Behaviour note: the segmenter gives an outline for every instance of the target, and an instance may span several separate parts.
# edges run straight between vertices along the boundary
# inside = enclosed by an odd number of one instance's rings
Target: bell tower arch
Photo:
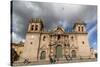
[[[28,32],[39,32],[43,30],[43,23],[42,19],[38,18],[34,18],[36,19],[32,19],[29,21]]]
[[[86,32],[86,27],[85,29],[86,24],[84,23],[85,22],[80,19],[78,19],[75,23],[73,27],[74,32],[82,33]]]

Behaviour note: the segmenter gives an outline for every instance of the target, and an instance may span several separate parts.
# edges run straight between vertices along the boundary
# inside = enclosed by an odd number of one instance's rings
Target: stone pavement
[[[53,64],[57,64],[66,63],[71,63],[84,62],[94,62],[98,60],[96,59],[80,59],[82,60],[78,59],[74,59],[67,61],[68,60],[63,60],[57,61]],[[13,66],[23,66],[34,65],[38,65],[51,64],[50,61],[37,61],[35,62],[31,62],[27,63],[19,62],[13,64]]]

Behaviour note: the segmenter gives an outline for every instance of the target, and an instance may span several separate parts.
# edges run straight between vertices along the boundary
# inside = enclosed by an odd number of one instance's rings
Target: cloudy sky
[[[88,37],[91,48],[92,47],[96,49],[97,47],[97,7],[92,5],[81,5],[69,4],[55,3],[51,3],[37,2],[27,1],[29,2],[25,1],[13,1],[13,7],[12,5],[13,10],[12,15],[12,41],[17,43],[25,39],[25,37],[27,30],[28,26],[28,22],[30,18],[38,18],[38,17],[43,19],[44,23],[45,30],[51,30],[56,27],[55,26],[59,25],[63,26],[66,32],[70,31],[72,28],[74,22],[75,24],[75,21],[79,18],[81,19],[87,24],[86,29],[88,33]]]

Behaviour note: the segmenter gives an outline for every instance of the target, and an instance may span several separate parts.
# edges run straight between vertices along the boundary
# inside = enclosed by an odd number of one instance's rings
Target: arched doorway
[[[58,45],[56,48],[56,58],[61,58],[62,56],[62,46]]]
[[[76,51],[74,50],[72,50],[71,54],[72,52],[72,58],[75,58],[76,56]]]
[[[44,60],[46,57],[46,52],[44,51],[42,51],[40,57],[41,60]]]

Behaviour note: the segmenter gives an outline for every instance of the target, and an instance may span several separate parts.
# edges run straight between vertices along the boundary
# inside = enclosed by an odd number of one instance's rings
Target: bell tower
[[[38,51],[40,43],[41,36],[41,32],[43,29],[43,23],[42,19],[38,18],[34,18],[36,19],[32,19],[29,21],[28,30],[26,35],[26,39],[25,40],[23,53],[21,57],[25,59],[22,60],[33,61],[38,61]]]
[[[85,29],[86,24],[84,23],[85,22],[80,19],[78,19],[74,25],[73,28],[74,32],[81,33],[85,33],[86,31],[86,27]]]
[[[78,51],[79,49],[78,54],[79,58],[90,58],[91,54],[90,53],[90,48],[88,38],[88,32],[86,32],[86,26],[85,22],[80,19],[78,19],[74,25],[73,28],[75,34],[77,38],[77,41]]]
[[[39,32],[43,30],[43,23],[42,19],[38,18],[34,18],[36,19],[31,19],[29,22],[28,32]]]

